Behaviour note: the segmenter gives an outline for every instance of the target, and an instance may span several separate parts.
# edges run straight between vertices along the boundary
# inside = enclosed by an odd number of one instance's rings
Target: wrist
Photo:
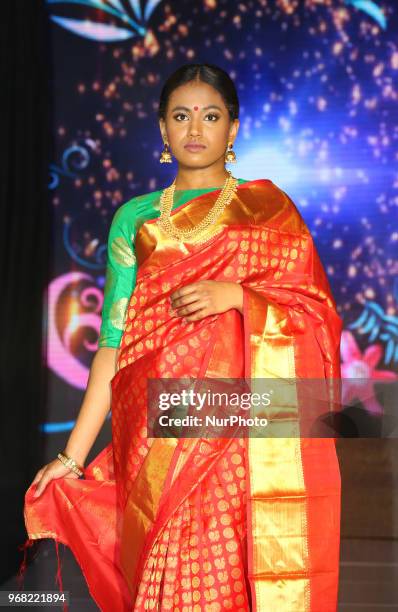
[[[243,313],[243,290],[242,286],[238,283],[234,282],[236,283],[233,283],[234,287],[234,301],[233,308],[237,309],[242,315]]]
[[[84,464],[86,460],[86,455],[84,455],[74,450],[67,447],[65,447],[65,448],[62,452],[69,457],[70,457],[76,461],[80,466],[84,467]]]
[[[71,471],[78,475],[80,477],[84,475],[84,466],[76,461],[75,459],[64,451],[58,453],[57,457],[61,462],[66,467]]]

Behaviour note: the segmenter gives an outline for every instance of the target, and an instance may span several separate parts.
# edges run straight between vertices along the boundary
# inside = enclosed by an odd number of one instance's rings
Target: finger
[[[204,308],[206,308],[207,305],[201,300],[188,305],[185,305],[177,309],[176,314],[179,316],[186,316],[191,315],[196,312]]]
[[[192,321],[199,320],[207,316],[212,313],[209,313],[207,307],[203,307],[193,314],[185,316],[184,315],[184,319],[187,321]]]
[[[199,283],[195,282],[184,286],[180,288],[174,292],[170,295],[170,299],[173,301],[181,297],[189,294],[197,290],[198,288],[198,284]]]
[[[185,314],[189,314],[189,312],[196,310],[200,307],[202,307],[205,305],[203,301],[203,299],[198,298],[188,303],[184,303],[174,308],[175,313],[178,315]]]
[[[37,473],[31,484],[32,485],[39,481],[41,478],[44,471],[43,469],[42,469],[37,472]]]
[[[43,477],[37,486],[36,490],[33,495],[35,497],[36,497],[40,496],[45,489],[49,481],[49,478],[47,478]]]
[[[174,309],[178,308],[181,306],[189,304],[194,302],[200,299],[202,296],[196,292],[192,292],[192,293],[182,296],[172,301],[171,304]]]

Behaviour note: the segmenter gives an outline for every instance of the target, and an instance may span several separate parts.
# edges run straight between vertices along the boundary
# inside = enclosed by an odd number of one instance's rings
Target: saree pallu
[[[340,474],[333,438],[147,438],[147,380],[159,378],[339,378],[339,346],[341,325],[328,283],[308,229],[290,198],[269,180],[255,180],[240,185],[234,197],[202,244],[178,243],[165,235],[154,219],[143,223],[137,233],[135,247],[139,265],[137,283],[128,305],[116,372],[112,382],[112,442],[86,469],[85,480],[52,480],[42,499],[34,500],[26,493],[25,519],[29,538],[50,537],[68,544],[79,561],[92,595],[102,610],[240,611],[274,609],[280,612],[335,612],[337,607],[340,519]],[[170,296],[176,289],[202,279],[239,282],[243,289],[243,316],[235,309],[187,323],[170,311]],[[199,196],[173,211],[173,222],[184,229],[197,224],[214,203],[218,191]]]

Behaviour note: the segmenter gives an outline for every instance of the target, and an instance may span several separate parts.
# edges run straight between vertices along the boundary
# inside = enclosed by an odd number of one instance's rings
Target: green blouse
[[[118,348],[123,333],[125,313],[132,293],[135,288],[137,269],[134,245],[136,234],[139,228],[145,221],[159,217],[160,196],[162,189],[139,196],[134,197],[119,207],[113,217],[109,233],[107,247],[107,263],[101,326],[98,344],[98,348],[103,347]],[[215,188],[210,188],[175,190],[174,195],[173,210],[196,196],[219,189]],[[238,179],[239,185],[248,181],[244,179]]]

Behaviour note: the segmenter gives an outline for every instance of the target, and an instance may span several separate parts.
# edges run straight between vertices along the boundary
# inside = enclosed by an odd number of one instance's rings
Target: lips
[[[194,144],[186,144],[184,148],[186,149],[194,152],[199,151],[204,149],[205,147],[204,145]]]

